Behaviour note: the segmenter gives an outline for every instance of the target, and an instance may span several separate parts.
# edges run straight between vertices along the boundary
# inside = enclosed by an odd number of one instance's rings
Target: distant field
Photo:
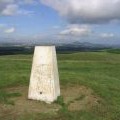
[[[120,49],[110,49],[106,50],[108,53],[113,53],[120,54]]]
[[[120,54],[113,51],[105,51],[101,52],[76,52],[67,54],[58,54],[58,62],[60,78],[61,90],[61,96],[53,105],[48,105],[42,102],[31,101],[27,100],[27,93],[29,82],[31,68],[32,62],[32,55],[23,55],[25,54],[14,55],[0,56],[0,120],[120,120]]]

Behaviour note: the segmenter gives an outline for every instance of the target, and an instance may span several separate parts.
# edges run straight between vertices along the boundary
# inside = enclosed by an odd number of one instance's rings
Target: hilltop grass
[[[5,91],[0,91],[0,103],[7,104],[14,105],[14,101],[13,100],[9,100],[9,98],[18,97],[22,95],[19,93],[9,93]]]
[[[0,56],[0,88],[6,88],[12,86],[24,85],[28,85],[30,76],[31,65],[32,63],[32,59],[31,59],[32,57],[28,55],[29,56],[25,55],[27,56],[23,55],[10,55],[12,56],[8,55],[10,56]]]
[[[44,119],[45,120],[53,120],[57,119],[60,120],[119,120],[120,116],[120,54],[113,53],[109,53],[104,51],[102,52],[81,52],[65,54],[58,54],[58,62],[60,78],[60,82],[61,86],[72,85],[82,85],[92,89],[97,96],[103,99],[103,101],[99,101],[101,105],[90,110],[85,110],[81,111],[71,112],[67,109],[63,109],[59,110],[57,115],[51,114],[34,114],[22,116],[19,120],[40,120]],[[7,88],[11,87],[24,86],[28,86],[29,83],[30,73],[32,62],[32,55],[9,55],[7,56],[0,56],[0,91]],[[64,103],[64,99],[63,97],[62,102],[60,98],[59,104],[63,104]],[[4,96],[4,92],[0,92],[0,96]],[[9,97],[6,97],[7,101],[9,101]],[[6,96],[8,95],[5,92]],[[1,98],[0,101],[2,101]]]
[[[120,54],[120,49],[109,49],[105,51],[109,52],[108,53]]]

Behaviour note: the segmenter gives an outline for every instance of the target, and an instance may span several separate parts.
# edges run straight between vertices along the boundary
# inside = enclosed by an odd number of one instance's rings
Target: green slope
[[[74,85],[82,85],[92,89],[93,90],[95,95],[101,98],[104,101],[99,101],[101,105],[90,110],[87,109],[82,111],[71,112],[67,110],[62,110],[57,113],[57,115],[47,114],[34,114],[23,116],[19,119],[26,120],[43,120],[41,119],[48,120],[46,119],[52,120],[56,119],[61,120],[119,120],[120,118],[120,54],[109,53],[105,52],[77,52],[79,53],[62,54],[58,54],[58,62],[60,78],[60,82],[61,86]],[[15,86],[15,87],[20,86],[28,86],[31,68],[32,60],[32,55],[10,55],[8,56],[0,56],[0,91],[4,91],[2,90],[5,89]],[[0,98],[1,104],[3,104],[4,98],[3,92],[0,92]],[[9,97],[5,98],[9,100]]]

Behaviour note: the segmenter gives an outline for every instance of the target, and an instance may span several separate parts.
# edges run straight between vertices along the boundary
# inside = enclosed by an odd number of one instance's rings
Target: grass
[[[84,96],[86,95],[82,95],[80,96],[74,100],[78,101],[81,100],[86,97]]]
[[[40,113],[24,115],[20,118],[17,120],[43,120],[41,119],[48,120],[57,120],[55,119],[62,120],[120,120],[120,54],[117,54],[113,52],[112,53],[105,51],[101,51],[103,52],[81,52],[65,54],[58,54],[58,62],[60,78],[60,82],[61,86],[72,85],[82,85],[92,89],[93,90],[95,95],[101,98],[104,101],[99,101],[100,105],[100,106],[93,107],[92,109],[88,109],[80,111],[76,111],[72,112],[67,109],[66,108],[64,104],[64,98],[60,97],[57,102],[61,105],[63,109],[60,109],[57,114],[47,114],[49,113],[44,114]],[[7,88],[11,87],[24,86],[28,86],[29,82],[30,73],[32,62],[32,55],[9,55],[7,56],[0,56],[0,91]],[[3,101],[2,103],[6,103],[5,102],[4,98],[8,100],[8,102],[10,98],[8,93],[0,92],[0,101]],[[78,100],[80,100],[84,98],[86,96],[78,96]]]
[[[21,95],[20,93],[9,93],[5,91],[0,91],[0,103],[8,104],[13,105],[14,105],[14,101],[12,100],[10,100],[10,98],[22,96]]]
[[[120,54],[120,49],[110,49],[106,50],[108,53],[119,54]]]
[[[14,56],[0,56],[0,88],[11,87],[9,86],[24,85],[28,85],[31,67],[31,62],[33,60],[26,55],[26,59],[23,55],[19,56],[21,55],[18,56],[16,55]],[[20,58],[22,59],[19,59]]]

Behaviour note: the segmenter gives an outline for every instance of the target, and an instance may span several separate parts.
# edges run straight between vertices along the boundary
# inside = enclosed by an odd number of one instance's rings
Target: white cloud
[[[23,9],[22,11],[22,9],[18,11],[17,14],[22,15],[33,15],[34,13],[34,11],[30,11],[26,10]]]
[[[70,25],[68,26],[67,27],[67,28],[60,32],[60,35],[69,35],[76,36],[80,37],[81,35],[81,37],[85,36],[83,37],[91,35],[92,31],[89,26],[84,26],[74,25]]]
[[[18,7],[19,9],[18,5],[14,4],[10,4],[9,6],[8,4],[4,10],[3,8],[2,15],[10,16],[14,15],[18,13]]]
[[[21,9],[21,3],[24,4],[29,4],[34,2],[34,0],[20,0],[22,1],[16,0],[0,0],[0,15],[7,16],[22,15],[30,15],[34,13],[33,11],[25,10],[26,9]]]
[[[99,35],[101,36],[99,37],[106,38],[113,38],[115,35],[112,33],[103,33]]]
[[[7,29],[3,32],[9,34],[10,33],[14,33],[15,32],[15,28],[13,27]]]
[[[41,2],[42,3],[50,7],[51,7],[57,11],[60,15],[65,17],[70,23],[99,23],[110,22],[114,20],[120,20],[120,0],[40,0]]]
[[[23,9],[20,9],[18,5],[14,4],[8,4],[6,7],[6,9],[5,7],[1,13],[2,15],[7,16],[21,15],[31,15],[35,12],[26,10]]]

